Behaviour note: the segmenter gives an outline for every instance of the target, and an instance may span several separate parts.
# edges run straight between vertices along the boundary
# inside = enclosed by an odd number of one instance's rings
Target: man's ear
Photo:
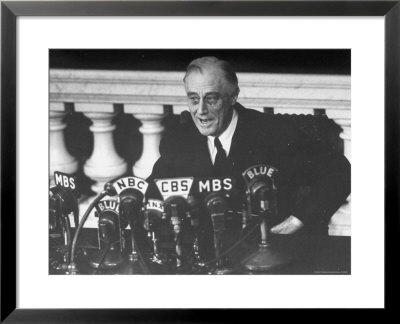
[[[232,105],[235,105],[237,101],[240,89],[238,87],[237,89],[234,94],[233,94],[231,98],[232,102]]]

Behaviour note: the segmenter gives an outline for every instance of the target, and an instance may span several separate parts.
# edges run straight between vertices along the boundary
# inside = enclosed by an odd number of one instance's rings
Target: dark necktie
[[[213,169],[214,176],[221,176],[226,175],[228,163],[226,154],[218,137],[215,137],[214,142],[214,144],[217,149],[217,153],[216,155],[214,164]]]

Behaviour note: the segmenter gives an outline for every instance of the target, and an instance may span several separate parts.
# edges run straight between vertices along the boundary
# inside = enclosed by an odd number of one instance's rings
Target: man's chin
[[[214,128],[212,126],[204,127],[206,126],[196,124],[197,128],[202,135],[205,136],[214,136],[215,132]]]

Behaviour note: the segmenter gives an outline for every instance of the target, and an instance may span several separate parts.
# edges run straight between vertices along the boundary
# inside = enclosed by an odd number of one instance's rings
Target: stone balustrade
[[[178,114],[186,109],[186,98],[182,81],[184,72],[169,72],[65,70],[53,69],[50,73],[50,182],[54,171],[74,173],[79,169],[77,159],[70,154],[65,142],[63,131],[66,126],[63,120],[67,113],[82,112],[92,123],[90,130],[93,135],[93,152],[83,165],[83,173],[93,181],[92,190],[96,193],[100,192],[105,182],[128,173],[143,178],[149,177],[154,163],[159,157],[158,146],[164,130],[163,119],[170,114]],[[344,145],[344,153],[351,162],[351,118],[350,109],[351,97],[350,76],[238,73],[240,92],[238,101],[248,108],[280,114],[313,114],[321,110],[343,130],[340,136]],[[131,170],[124,159],[117,154],[113,135],[115,127],[112,120],[119,114],[129,115],[142,122],[139,131],[142,136],[142,145],[139,159],[134,163]],[[330,235],[350,235],[351,226],[350,199],[332,218],[330,228]],[[93,197],[88,197],[80,205],[82,214]],[[94,220],[89,218],[87,226],[97,226]],[[139,149],[132,146],[132,150]]]

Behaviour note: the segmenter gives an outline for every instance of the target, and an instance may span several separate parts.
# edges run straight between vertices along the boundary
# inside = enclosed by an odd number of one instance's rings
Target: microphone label
[[[254,178],[265,177],[273,178],[275,174],[278,170],[275,167],[263,164],[259,164],[251,167],[245,170],[242,174],[243,177],[247,184],[249,184]]]
[[[156,210],[160,212],[164,212],[164,206],[163,201],[154,199],[149,199],[146,205],[146,207],[147,209]]]
[[[213,192],[230,191],[233,189],[233,179],[231,178],[206,178],[202,179],[198,179],[198,193],[209,193]]]
[[[130,189],[135,189],[139,191],[144,195],[146,192],[148,185],[148,184],[145,180],[135,177],[127,177],[119,179],[118,180],[114,182],[113,186],[116,191],[118,195],[124,190],[129,188]]]
[[[186,200],[188,196],[193,183],[194,177],[188,177],[186,178],[181,178],[159,179],[154,180],[164,200],[171,196],[183,196]]]
[[[111,199],[107,200],[103,200],[98,203],[95,207],[96,211],[100,214],[101,212],[110,210],[116,212],[118,215],[119,211],[119,204],[116,200],[112,200]]]
[[[57,171],[54,172],[54,177],[55,183],[57,186],[61,186],[61,187],[75,191],[77,189],[76,186],[76,181],[75,177],[71,176],[72,175],[67,174]]]

